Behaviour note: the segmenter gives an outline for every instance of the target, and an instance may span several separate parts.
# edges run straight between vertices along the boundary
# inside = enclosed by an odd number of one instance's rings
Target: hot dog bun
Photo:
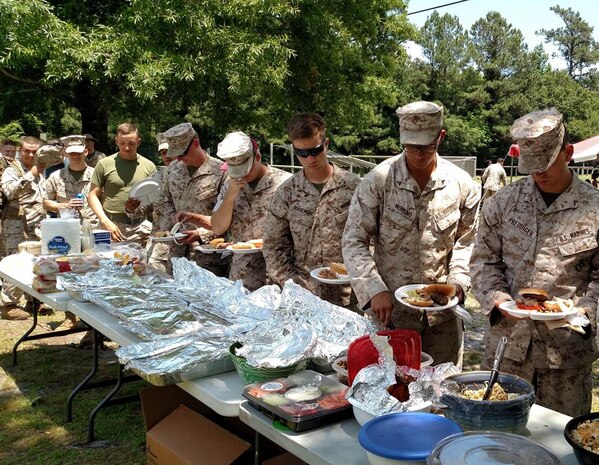
[[[231,245],[231,248],[234,249],[253,249],[257,248],[254,244],[247,242],[241,242]]]
[[[433,301],[429,299],[421,298],[413,298],[409,297],[404,299],[405,302],[411,305],[417,306],[420,307],[429,307],[433,306]]]
[[[263,246],[263,239],[254,239],[247,242],[251,244],[252,244],[257,248],[262,248]]]
[[[332,262],[329,267],[331,271],[332,271],[337,274],[348,275],[348,271],[343,263],[333,262]]]
[[[427,294],[431,294],[436,293],[447,296],[447,297],[451,298],[456,295],[457,289],[455,285],[449,284],[432,284],[423,288],[423,291]]]

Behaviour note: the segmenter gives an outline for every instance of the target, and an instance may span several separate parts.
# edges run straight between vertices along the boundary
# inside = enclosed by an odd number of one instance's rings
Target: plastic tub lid
[[[440,442],[431,453],[427,461],[427,465],[478,465],[482,464],[489,465],[560,465],[561,463],[557,456],[543,445],[519,435],[497,432],[478,432],[472,431],[451,436]]]
[[[358,438],[363,448],[376,455],[387,458],[398,460],[425,460],[437,443],[449,436],[462,432],[462,428],[456,423],[441,416],[427,413],[394,413],[375,418],[369,421],[361,428]]]

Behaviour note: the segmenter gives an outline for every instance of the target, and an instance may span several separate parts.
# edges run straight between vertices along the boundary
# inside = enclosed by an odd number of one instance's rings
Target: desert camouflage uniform
[[[2,227],[3,221],[0,220],[0,260],[5,256],[5,249],[2,231]],[[4,156],[0,154],[0,181],[5,170],[8,165],[8,160]],[[3,193],[0,185],[0,211],[7,206],[4,204],[9,202],[6,201],[5,203]]]
[[[91,183],[91,177],[94,170],[88,166],[85,170],[80,180],[76,180],[69,171],[69,167],[67,166],[53,173],[52,173],[46,181],[44,194],[47,199],[61,203],[65,203],[79,194],[83,194],[83,207],[79,212],[81,219],[89,219],[93,227],[97,227],[98,223],[98,219],[87,203],[87,195],[89,194]]]
[[[106,157],[105,153],[99,151],[95,151],[90,158],[89,154],[86,156],[85,161],[87,165],[93,168],[95,167],[99,160]]]
[[[41,220],[45,218],[45,211],[42,205],[45,185],[45,179],[41,174],[36,177],[32,176],[29,171],[19,160],[15,160],[5,170],[2,176],[2,190],[10,202],[4,207],[2,215],[3,221],[3,228],[2,232],[5,256],[18,253],[18,244],[24,241],[39,240],[41,236],[39,229]],[[18,305],[23,292],[14,286],[4,283],[2,289],[2,305]]]
[[[161,200],[164,208],[161,223],[161,231],[169,231],[174,224],[172,218],[176,212],[188,211],[205,215],[211,215],[219,193],[227,177],[226,172],[221,169],[222,162],[212,157],[208,156],[206,160],[191,177],[185,164],[181,161],[174,161],[168,166]],[[221,260],[220,254],[205,254],[193,250],[197,243],[186,246],[170,243],[170,257],[186,256],[193,259],[197,264],[221,276],[228,276],[228,266],[229,260]],[[200,235],[202,242],[208,242],[215,237],[211,230],[201,229]],[[195,229],[194,225],[186,225],[181,229]]]
[[[404,153],[380,165],[366,176],[354,195],[343,240],[343,256],[352,277],[352,287],[362,308],[366,307],[374,296],[385,291],[393,293],[399,287],[410,284],[446,282],[460,285],[465,292],[470,286],[468,268],[477,221],[477,209],[480,196],[479,188],[466,172],[437,156],[437,166],[425,188],[421,191],[415,180],[408,172]],[[439,363],[449,361],[460,364],[463,350],[462,323],[451,310],[428,312],[408,308],[395,301],[391,320],[396,327],[416,330],[422,334],[423,349]],[[374,248],[373,254],[368,248],[372,241]]]
[[[167,243],[160,243],[148,241],[147,245],[149,258],[149,264],[156,269],[165,273],[168,273],[170,269],[168,258],[169,258],[170,248]],[[152,213],[152,235],[161,230],[161,223],[164,216],[164,205],[160,198],[159,200],[153,204]],[[156,172],[152,176],[152,178],[157,180],[164,186],[167,167],[158,167]]]
[[[472,259],[471,270],[474,291],[484,313],[490,316],[490,323],[485,333],[485,359],[487,367],[491,362],[498,339],[505,334],[509,338],[502,369],[526,378],[532,382],[532,371],[537,370],[536,384],[541,388],[536,393],[540,404],[572,416],[591,411],[591,365],[599,356],[595,341],[599,292],[599,217],[598,212],[599,192],[574,176],[571,184],[550,207],[546,205],[530,176],[502,189],[485,203]],[[584,309],[592,324],[592,335],[585,336],[566,328],[549,329],[543,321],[506,319],[493,309],[495,301],[517,295],[518,290],[527,287],[540,287],[553,296],[573,299],[577,307]]]
[[[498,163],[494,163],[487,167],[481,176],[483,195],[485,199],[495,194],[506,182],[506,173],[503,167]]]
[[[305,176],[303,171],[297,173],[283,183],[273,196],[264,227],[264,242],[263,251],[266,264],[268,278],[273,282],[282,286],[286,280],[291,279],[325,300],[338,305],[349,305],[351,290],[350,285],[333,285],[321,283],[310,277],[310,271],[318,267],[327,266],[332,262],[342,262],[341,241],[353,193],[361,180],[357,176],[334,165],[333,175],[324,186],[321,194]]]
[[[267,171],[253,190],[247,184],[243,187],[235,201],[233,209],[231,226],[228,231],[231,241],[237,242],[263,238],[264,225],[268,208],[275,191],[284,181],[290,177],[290,173],[269,166]],[[266,266],[262,253],[242,255],[233,255],[229,277],[232,280],[242,280],[246,289],[255,290],[266,284]],[[219,208],[228,190],[229,183],[227,180],[219,195],[215,209]]]

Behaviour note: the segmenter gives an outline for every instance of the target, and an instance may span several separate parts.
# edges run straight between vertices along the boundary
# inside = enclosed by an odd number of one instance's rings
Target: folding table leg
[[[260,433],[257,431],[255,432],[254,453],[254,465],[260,465],[262,464],[261,455],[261,437]]]
[[[32,318],[32,324],[28,330],[17,340],[13,347],[12,352],[12,366],[17,366],[17,350],[19,345],[23,342],[28,339],[29,334],[31,334],[35,329],[37,325],[38,317],[38,312],[40,304],[40,301],[34,298],[33,297],[32,304],[32,308],[33,306],[32,313],[33,317]]]
[[[72,391],[67,400],[66,411],[66,421],[71,423],[72,419],[72,406],[74,398],[87,384],[93,377],[97,373],[98,367],[98,363],[99,353],[98,355],[100,341],[99,332],[95,329],[93,329],[93,345],[92,349],[93,355],[92,369],[75,389]]]

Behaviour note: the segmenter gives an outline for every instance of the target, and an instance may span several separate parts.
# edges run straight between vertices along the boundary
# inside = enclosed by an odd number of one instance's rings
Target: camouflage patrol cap
[[[400,144],[404,145],[408,144],[415,145],[429,145],[434,143],[442,128],[443,118],[443,107],[431,102],[423,101],[417,101],[398,108],[396,111],[399,117]]]
[[[159,152],[163,150],[168,150],[169,146],[169,145],[166,138],[165,139],[164,133],[158,133],[156,136],[156,140],[158,144],[158,150]]]
[[[163,134],[168,144],[167,158],[176,158],[182,155],[188,148],[196,135],[191,123],[181,123],[169,129]]]
[[[554,107],[529,113],[516,120],[513,124],[510,131],[511,136],[517,143],[520,149],[520,156],[518,160],[518,169],[521,173],[526,174],[547,170],[556,159],[561,149],[565,132],[562,115]]]
[[[231,178],[242,178],[248,174],[252,167],[254,156],[254,150],[251,138],[243,132],[234,132],[226,135],[224,139],[218,145],[217,156],[227,162],[228,169],[228,173]]]
[[[54,166],[63,162],[62,146],[53,144],[46,144],[38,148],[34,157],[34,165],[42,165],[46,167]]]
[[[85,143],[86,138],[82,135],[70,135],[61,138],[60,140],[65,148],[65,153],[81,153],[86,150]]]

